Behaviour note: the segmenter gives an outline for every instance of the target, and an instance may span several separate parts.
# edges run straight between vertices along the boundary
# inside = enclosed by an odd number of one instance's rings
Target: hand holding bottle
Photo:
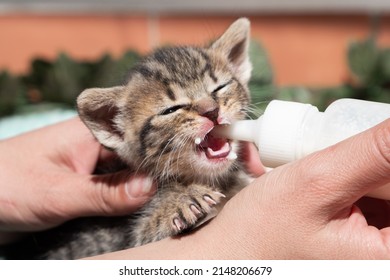
[[[254,142],[259,149],[262,163],[267,167],[276,167],[297,160],[314,152],[330,146],[368,129],[390,118],[390,104],[353,99],[340,99],[331,104],[324,112],[320,112],[315,106],[294,102],[274,100],[267,107],[264,114],[258,120],[251,120],[239,121],[229,126],[220,126],[213,130],[215,134],[232,139]],[[369,194],[371,197],[390,199],[390,186],[386,186]]]

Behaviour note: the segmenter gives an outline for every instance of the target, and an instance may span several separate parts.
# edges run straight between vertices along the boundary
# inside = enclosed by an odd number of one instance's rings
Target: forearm
[[[209,259],[212,257],[206,255],[201,251],[202,247],[192,245],[200,243],[193,243],[198,238],[194,234],[190,236],[186,236],[179,238],[168,238],[154,243],[150,243],[146,245],[139,247],[124,250],[106,254],[95,256],[87,259],[137,259],[139,260],[146,259]]]

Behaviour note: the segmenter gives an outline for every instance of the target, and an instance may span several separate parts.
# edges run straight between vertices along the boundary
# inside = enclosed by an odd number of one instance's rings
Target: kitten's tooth
[[[227,159],[230,160],[236,160],[238,156],[237,155],[234,151],[232,151],[228,154]]]
[[[195,144],[198,145],[202,142],[202,139],[200,137],[196,137],[198,138],[195,138]]]

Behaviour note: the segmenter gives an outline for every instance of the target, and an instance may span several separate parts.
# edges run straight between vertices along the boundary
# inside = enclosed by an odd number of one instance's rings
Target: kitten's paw
[[[215,191],[211,191],[204,194],[192,194],[184,197],[184,203],[178,208],[176,213],[173,216],[171,224],[174,235],[184,231],[199,225],[206,221],[215,215],[217,211],[215,207],[221,200],[227,196],[219,192]]]

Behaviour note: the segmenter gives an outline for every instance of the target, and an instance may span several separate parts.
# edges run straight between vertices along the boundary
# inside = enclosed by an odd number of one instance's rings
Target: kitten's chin
[[[202,152],[198,155],[198,159],[199,163],[203,168],[199,168],[206,172],[212,171],[216,171],[220,172],[226,170],[230,167],[234,160],[235,159],[228,159],[229,155],[223,156],[213,157],[209,157],[206,152]]]

